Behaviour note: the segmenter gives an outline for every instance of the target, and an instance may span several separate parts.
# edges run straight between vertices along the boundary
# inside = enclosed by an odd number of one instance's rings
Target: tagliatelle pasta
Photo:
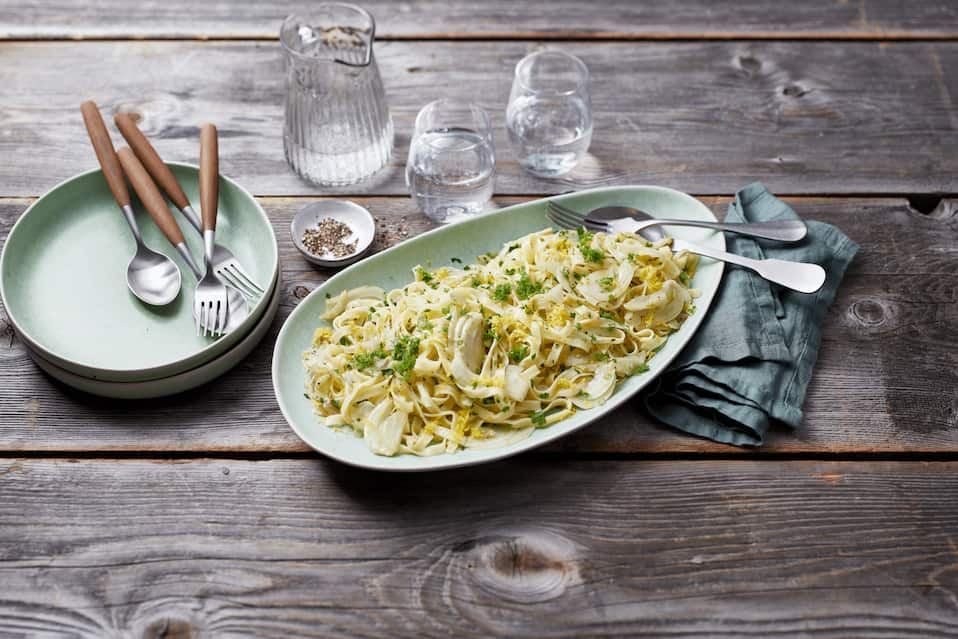
[[[329,300],[322,318],[331,324],[317,329],[312,347],[302,355],[307,374],[306,393],[326,425],[351,428],[363,436],[370,450],[379,455],[449,453],[463,447],[499,447],[528,436],[536,427],[544,427],[606,401],[620,379],[647,371],[647,363],[694,309],[692,302],[698,293],[688,287],[698,258],[686,252],[672,253],[670,238],[654,244],[633,235],[544,230],[524,236],[468,265],[436,268],[415,267],[413,283],[388,292],[371,286],[347,290]]]

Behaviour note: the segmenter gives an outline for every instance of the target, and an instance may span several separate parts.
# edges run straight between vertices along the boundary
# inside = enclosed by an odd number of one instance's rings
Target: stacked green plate
[[[39,199],[22,215],[9,234],[0,261],[0,290],[9,320],[39,366],[50,375],[84,391],[112,397],[135,398],[155,397],[183,391],[213,379],[240,361],[264,336],[278,307],[280,289],[278,250],[275,235],[265,212],[247,191],[228,178],[221,178],[217,241],[231,250],[266,294],[251,307],[248,319],[233,332],[214,341],[197,335],[191,311],[195,281],[191,272],[136,200],[133,207],[146,245],[172,258],[181,269],[183,285],[177,300],[164,307],[152,307],[137,300],[126,286],[126,267],[135,250],[134,239],[98,168],[66,180]],[[172,163],[168,164],[191,201],[198,202],[198,169],[192,165]],[[174,212],[194,257],[202,264],[202,239],[178,212]]]

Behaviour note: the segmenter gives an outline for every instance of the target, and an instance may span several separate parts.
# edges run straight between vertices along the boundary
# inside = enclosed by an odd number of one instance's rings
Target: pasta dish
[[[355,430],[375,454],[435,455],[465,448],[497,447],[512,443],[575,413],[606,402],[620,379],[647,371],[649,361],[692,312],[697,292],[689,287],[698,259],[690,253],[672,251],[670,237],[653,244],[635,235],[545,230],[524,236],[466,265],[454,257],[453,265],[432,269],[429,263],[415,267],[411,284],[389,291],[371,286],[356,287],[328,299],[322,319],[328,323],[316,330],[312,347],[302,355],[307,374],[306,394],[326,426]]]

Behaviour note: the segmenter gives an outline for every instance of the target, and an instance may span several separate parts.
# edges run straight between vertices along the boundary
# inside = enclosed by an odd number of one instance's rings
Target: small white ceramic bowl
[[[323,267],[336,268],[345,266],[358,260],[370,247],[375,236],[375,221],[371,214],[364,208],[352,202],[343,200],[324,200],[307,205],[294,216],[291,225],[291,234],[295,245],[307,260]],[[350,228],[353,234],[346,242],[356,240],[356,250],[349,255],[339,258],[328,258],[316,255],[308,251],[301,241],[305,230],[315,228],[324,218],[331,218],[344,224]]]

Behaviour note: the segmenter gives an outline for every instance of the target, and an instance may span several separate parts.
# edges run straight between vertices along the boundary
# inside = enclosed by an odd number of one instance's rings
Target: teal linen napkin
[[[859,247],[834,226],[810,220],[807,237],[799,243],[782,243],[726,234],[729,251],[756,259],[772,258],[818,263],[828,272],[825,284],[816,294],[802,294],[771,284],[752,272],[727,264],[720,289],[699,331],[644,397],[644,404],[653,417],[678,429],[720,442],[748,446],[761,445],[772,422],[779,422],[794,428],[801,423],[803,402],[821,341],[821,324],[846,270]],[[794,210],[770,193],[761,182],[741,188],[728,210],[726,222],[761,222],[782,219],[800,219]]]

